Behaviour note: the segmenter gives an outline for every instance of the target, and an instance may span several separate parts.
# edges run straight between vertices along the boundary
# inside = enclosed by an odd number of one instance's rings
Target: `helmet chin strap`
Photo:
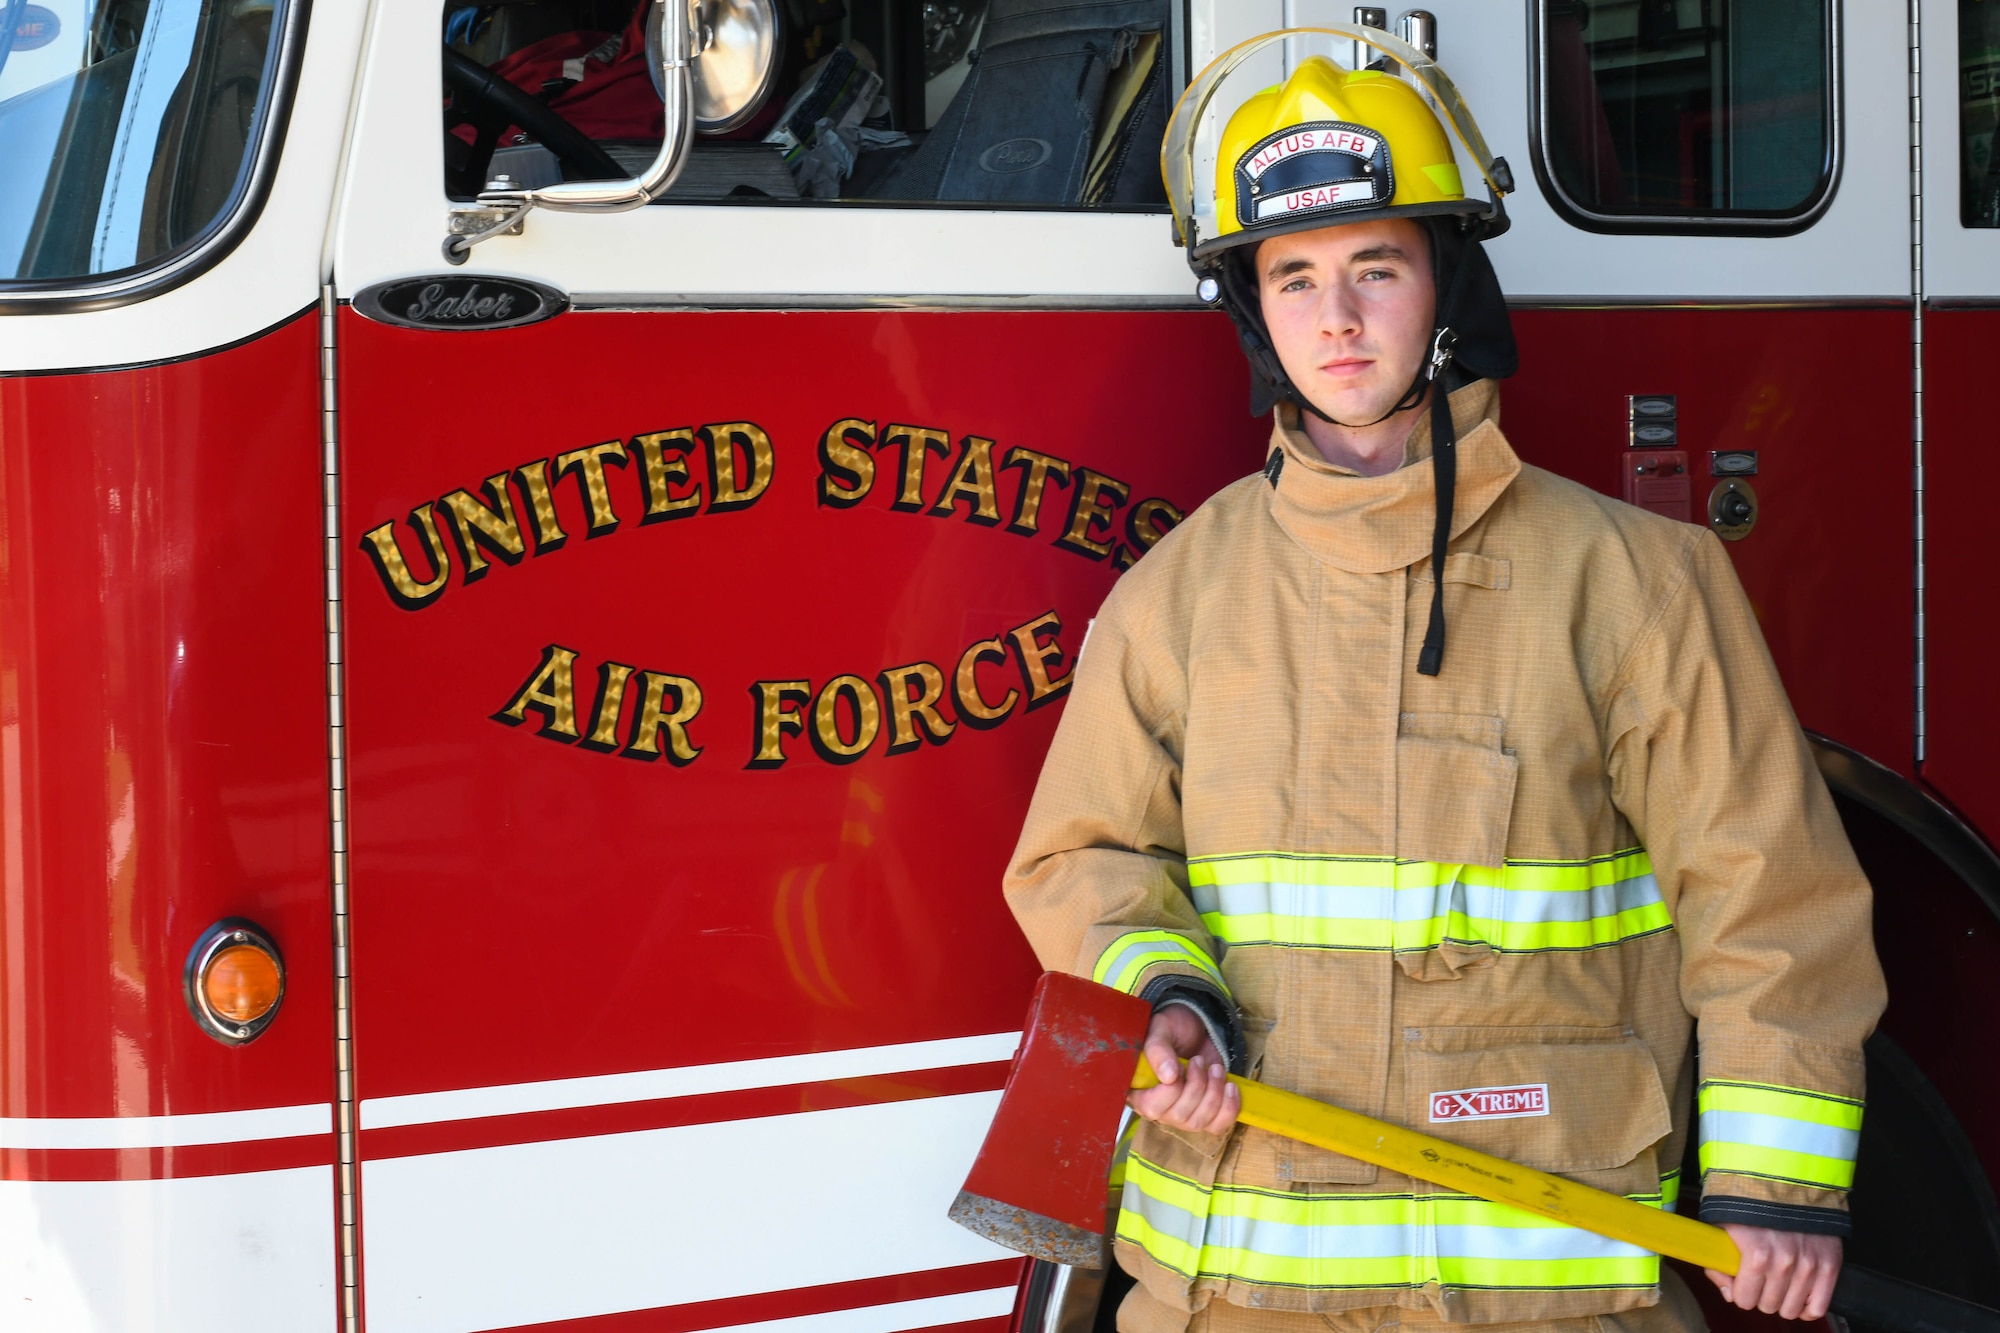
[[[1455,507],[1457,435],[1450,400],[1450,376],[1457,336],[1451,324],[1457,313],[1467,264],[1458,264],[1440,304],[1430,351],[1401,400],[1369,426],[1417,406],[1432,387],[1438,390],[1431,403],[1432,458],[1435,486],[1435,509],[1431,565],[1433,591],[1426,630],[1416,666],[1419,674],[1434,677],[1440,675],[1446,637],[1444,602],[1445,569]],[[1287,379],[1294,400],[1331,424],[1357,430],[1325,414]],[[1434,277],[1441,277],[1439,247],[1433,238],[1432,255]]]
[[[1456,434],[1446,375],[1452,361],[1456,336],[1448,326],[1438,329],[1426,367],[1430,381],[1441,389],[1431,408],[1432,450],[1436,495],[1431,564],[1434,587],[1426,631],[1417,666],[1418,673],[1434,677],[1440,673],[1445,642],[1444,577],[1455,502],[1456,466]]]
[[[1416,373],[1410,391],[1393,407],[1368,425],[1377,424],[1422,402],[1426,391],[1434,386],[1440,391],[1431,403],[1432,455],[1436,493],[1431,563],[1433,590],[1426,630],[1417,665],[1418,673],[1434,677],[1440,675],[1446,636],[1444,605],[1444,572],[1455,504],[1456,470],[1456,431],[1450,401],[1447,374],[1453,359],[1456,335],[1449,325],[1440,325],[1435,332],[1429,355]],[[1301,404],[1328,423],[1348,429],[1360,428],[1337,421],[1310,404],[1299,394]]]
[[[1442,245],[1432,236],[1433,276],[1442,289],[1429,356],[1417,371],[1409,391],[1373,425],[1420,404],[1429,388],[1440,390],[1431,405],[1432,451],[1436,503],[1431,562],[1434,588],[1425,635],[1418,657],[1417,672],[1434,677],[1440,674],[1445,644],[1444,573],[1455,505],[1457,436],[1449,399],[1457,334],[1454,325],[1471,263],[1462,260],[1454,266],[1448,287],[1442,281]],[[1239,260],[1227,259],[1215,266],[1219,300],[1236,325],[1245,354],[1269,395],[1256,410],[1267,410],[1273,399],[1290,401],[1333,425],[1356,430],[1321,411],[1289,380],[1263,322],[1254,278]],[[1264,474],[1275,488],[1284,455],[1275,449]]]
[[[1319,409],[1287,376],[1285,382],[1297,404],[1329,424],[1348,429],[1365,429],[1381,423],[1401,412],[1412,409],[1421,404],[1427,392],[1451,358],[1449,348],[1457,339],[1450,326],[1456,309],[1460,286],[1459,278],[1464,266],[1454,272],[1448,293],[1443,282],[1441,243],[1434,232],[1428,235],[1434,290],[1443,298],[1437,309],[1437,318],[1429,357],[1419,365],[1405,394],[1387,411],[1373,421],[1358,426],[1342,422]],[[1440,360],[1440,347],[1447,348]]]
[[[1294,400],[1299,407],[1331,425],[1351,430],[1366,429],[1383,422],[1401,412],[1420,406],[1436,375],[1436,337],[1434,339],[1431,359],[1420,365],[1404,395],[1385,413],[1368,423],[1355,424],[1343,422],[1325,412],[1312,403],[1303,392],[1293,385]],[[1440,338],[1450,333],[1450,329],[1441,327],[1434,332]]]

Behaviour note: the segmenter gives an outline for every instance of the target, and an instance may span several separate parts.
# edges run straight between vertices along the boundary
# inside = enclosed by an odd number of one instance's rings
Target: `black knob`
[[[1732,526],[1738,526],[1748,523],[1753,515],[1753,508],[1749,501],[1739,493],[1732,493],[1722,502],[1721,509],[1724,522]]]

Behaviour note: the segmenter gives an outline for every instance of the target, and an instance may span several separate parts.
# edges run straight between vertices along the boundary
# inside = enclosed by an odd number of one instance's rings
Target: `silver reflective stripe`
[[[1271,914],[1332,919],[1376,920],[1390,917],[1395,891],[1386,887],[1314,885],[1282,882],[1192,886],[1191,894],[1198,913],[1246,916]]]
[[[1121,1197],[1121,1210],[1133,1213],[1142,1218],[1153,1230],[1197,1249],[1202,1245],[1205,1227],[1205,1219],[1171,1203],[1146,1194],[1135,1179],[1128,1176]]]
[[[1190,890],[1197,911],[1204,915],[1243,916],[1268,915],[1312,919],[1426,921],[1455,912],[1474,919],[1521,923],[1586,922],[1662,902],[1656,878],[1649,873],[1611,883],[1563,892],[1465,884],[1455,879],[1443,884],[1398,888],[1269,882],[1195,886]]]
[[[1654,1252],[1572,1227],[1523,1226],[1507,1227],[1438,1224],[1434,1229],[1438,1255],[1529,1260],[1557,1260],[1603,1258],[1647,1258]]]
[[[1187,1245],[1212,1250],[1241,1250],[1263,1255],[1304,1260],[1403,1258],[1419,1255],[1421,1233],[1430,1233],[1437,1256],[1522,1260],[1644,1259],[1653,1253],[1641,1247],[1605,1238],[1573,1227],[1541,1225],[1523,1213],[1521,1226],[1432,1223],[1419,1220],[1427,1213],[1422,1200],[1353,1200],[1357,1204],[1383,1203],[1409,1210],[1411,1221],[1401,1224],[1297,1224],[1214,1211],[1205,1220],[1178,1206],[1146,1194],[1136,1181],[1127,1179],[1120,1208],[1141,1217],[1152,1230]]]
[[[1136,939],[1122,947],[1108,959],[1101,959],[1094,970],[1094,977],[1105,983],[1116,986],[1129,969],[1146,967],[1159,963],[1179,963],[1193,966],[1213,979],[1218,980],[1213,963],[1193,944],[1174,936],[1164,940],[1156,937]]]
[[[1418,1227],[1414,1225],[1369,1225],[1333,1224],[1318,1226],[1292,1224],[1239,1216],[1210,1214],[1205,1242],[1209,1248],[1247,1250],[1255,1253],[1302,1259],[1351,1259],[1406,1258],[1419,1253]]]
[[[1700,1141],[1705,1144],[1722,1142],[1755,1146],[1853,1161],[1858,1155],[1859,1130],[1743,1111],[1708,1110],[1701,1113],[1699,1120]]]
[[[1101,976],[1112,977],[1119,975],[1139,959],[1147,957],[1164,958],[1177,956],[1167,947],[1156,941],[1149,940],[1126,945],[1107,961],[1100,961],[1095,971]]]

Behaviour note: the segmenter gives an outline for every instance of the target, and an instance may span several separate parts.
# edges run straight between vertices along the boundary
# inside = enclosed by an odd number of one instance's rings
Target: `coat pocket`
[[[1651,1149],[1672,1131],[1668,1100],[1650,1050],[1626,1029],[1465,1027],[1420,1029],[1408,1056],[1406,1115],[1412,1128],[1530,1167],[1548,1171],[1618,1194],[1645,1195],[1659,1190],[1658,1163]]]
[[[1497,716],[1472,714],[1402,713],[1396,747],[1397,777],[1396,855],[1401,860],[1498,867],[1504,862],[1519,760],[1503,748],[1504,720]]]

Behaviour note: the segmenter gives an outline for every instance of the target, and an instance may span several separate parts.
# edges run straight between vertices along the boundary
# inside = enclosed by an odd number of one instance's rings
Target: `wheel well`
[[[1996,922],[2000,922],[2000,856],[1976,832],[1937,798],[1897,772],[1822,735],[1807,733],[1813,756],[1824,780],[1837,799],[1864,808],[1902,831],[1948,868],[1985,906]]]
[[[1875,944],[1889,982],[1889,1008],[1867,1047],[1868,1103],[1852,1199],[1855,1232],[1848,1249],[1852,1262],[1986,1305],[2000,1305],[2000,1210],[1990,1181],[2000,1169],[2000,1115],[1992,1101],[2000,1092],[2000,1064],[1990,1057],[1992,1033],[2000,1021],[2000,857],[1945,805],[1902,775],[1824,737],[1811,736],[1812,751],[1875,894]]]

